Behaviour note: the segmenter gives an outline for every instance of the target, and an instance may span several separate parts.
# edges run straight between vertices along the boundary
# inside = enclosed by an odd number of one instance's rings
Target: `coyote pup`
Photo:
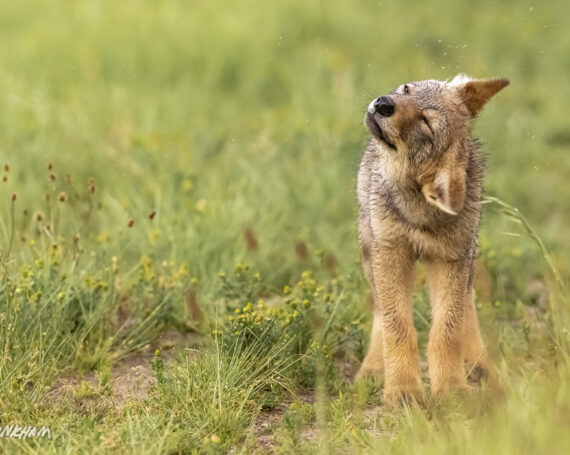
[[[418,360],[417,335],[413,324],[411,297],[414,262],[420,260],[427,262],[427,274],[433,323],[430,331],[427,354],[432,395],[438,396],[449,390],[467,388],[466,375],[471,372],[489,376],[491,367],[481,336],[475,308],[473,286],[474,262],[477,255],[477,232],[481,209],[483,160],[478,143],[470,136],[473,120],[490,98],[510,83],[505,79],[478,80],[459,75],[450,81],[429,80],[402,85],[386,96],[381,96],[371,102],[366,112],[364,122],[372,136],[360,164],[357,187],[359,206],[359,237],[364,273],[372,289],[374,304],[373,327],[369,349],[357,376],[385,374],[384,396],[389,400],[403,398],[422,399],[422,390]]]

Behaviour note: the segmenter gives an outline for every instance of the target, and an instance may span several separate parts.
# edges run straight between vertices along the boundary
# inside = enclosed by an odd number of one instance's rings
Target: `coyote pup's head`
[[[404,164],[408,174],[419,184],[427,201],[431,204],[450,214],[455,214],[463,208],[465,193],[465,176],[468,154],[468,143],[471,121],[482,109],[488,100],[510,82],[505,79],[476,80],[463,75],[459,75],[450,81],[425,80],[402,85],[385,96],[378,97],[369,104],[365,117],[365,125],[380,147]]]

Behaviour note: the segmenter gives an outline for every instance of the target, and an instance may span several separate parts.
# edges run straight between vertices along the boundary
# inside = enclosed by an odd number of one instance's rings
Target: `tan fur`
[[[432,394],[440,395],[450,390],[467,388],[467,376],[476,380],[491,376],[492,370],[480,332],[475,307],[473,287],[474,262],[477,256],[477,229],[480,216],[483,161],[476,142],[470,136],[472,120],[490,98],[509,82],[505,80],[473,80],[461,75],[450,82],[424,81],[401,86],[388,95],[395,109],[386,116],[372,102],[364,121],[372,136],[362,159],[358,177],[359,235],[364,273],[371,287],[374,303],[374,315],[370,347],[357,376],[385,374],[384,394],[387,399],[410,398],[420,400],[423,394],[418,361],[417,335],[413,325],[411,296],[415,260],[425,261],[433,321],[429,336],[427,357]]]

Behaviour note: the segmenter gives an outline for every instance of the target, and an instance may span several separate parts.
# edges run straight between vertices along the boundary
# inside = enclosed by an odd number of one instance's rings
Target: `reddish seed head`
[[[50,174],[50,179],[51,181],[55,181],[56,180],[56,176],[54,174]]]
[[[5,164],[4,167],[5,172],[9,172],[10,168],[8,164]]]
[[[41,213],[37,213],[36,218],[36,219],[38,222],[43,220],[43,215]]]
[[[95,193],[95,185],[91,185],[89,191],[90,189],[90,193],[93,194]]]
[[[149,219],[152,220],[154,219],[156,215],[156,211],[152,211],[149,215]]]
[[[7,180],[7,176],[4,176],[3,178],[3,182],[7,182],[8,178]]]
[[[60,202],[66,202],[67,200],[67,196],[65,192],[60,192],[58,198]]]
[[[128,227],[131,228],[132,228],[134,224],[134,220],[131,219],[128,223]]]
[[[49,170],[52,170],[53,169],[53,165],[50,161],[47,166],[48,171]]]
[[[16,201],[17,197],[16,193],[13,193],[12,196],[12,201]]]

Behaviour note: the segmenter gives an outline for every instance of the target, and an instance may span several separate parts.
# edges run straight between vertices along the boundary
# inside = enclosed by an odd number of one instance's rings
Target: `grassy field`
[[[0,438],[0,453],[262,453],[269,450],[279,453],[565,454],[570,452],[570,300],[564,282],[570,274],[570,123],[570,64],[569,3],[561,0],[489,2],[303,1],[48,1],[18,2],[0,0],[0,411],[0,425],[49,426],[52,438]],[[383,407],[380,381],[350,382],[365,351],[370,324],[369,292],[361,272],[357,244],[355,181],[360,156],[368,138],[361,121],[369,100],[408,80],[454,77],[459,71],[478,77],[507,76],[512,84],[488,105],[475,130],[489,159],[485,192],[519,209],[515,211],[494,201],[486,205],[480,236],[482,272],[477,279],[478,308],[485,337],[499,368],[504,392],[499,398],[483,388],[477,396],[397,409]],[[423,351],[431,313],[420,272],[414,296],[415,321]]]

